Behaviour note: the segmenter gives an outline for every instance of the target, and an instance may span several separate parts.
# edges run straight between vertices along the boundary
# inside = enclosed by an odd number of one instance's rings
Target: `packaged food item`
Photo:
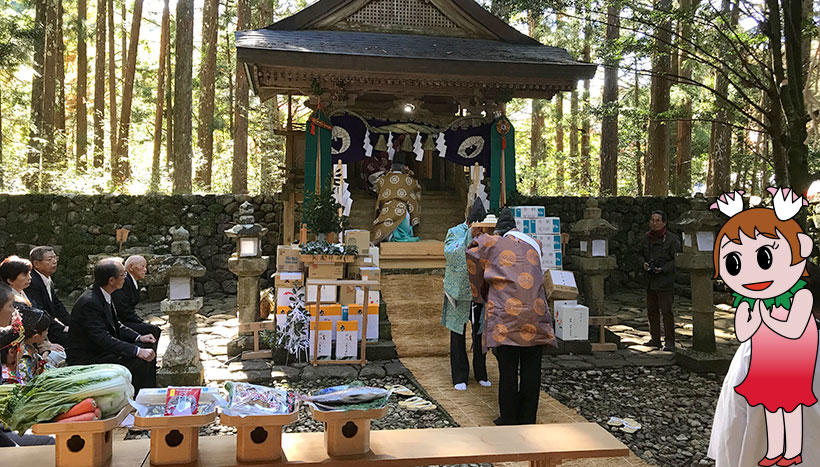
[[[164,416],[196,415],[199,402],[201,388],[187,387],[169,387],[167,392]]]
[[[296,398],[294,393],[285,389],[268,387],[240,382],[226,382],[225,387],[228,393],[228,406],[225,410],[226,414],[235,416],[288,414],[294,411]]]

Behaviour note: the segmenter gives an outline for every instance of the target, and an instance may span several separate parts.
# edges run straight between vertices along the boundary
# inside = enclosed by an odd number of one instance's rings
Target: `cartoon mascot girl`
[[[717,234],[714,251],[715,277],[719,277],[734,291],[735,329],[739,342],[751,339],[751,357],[747,376],[734,390],[752,406],[762,404],[766,410],[767,452],[759,466],[788,466],[802,463],[803,406],[811,406],[817,402],[812,386],[818,346],[818,331],[812,320],[812,296],[801,277],[806,276],[806,263],[812,249],[812,240],[792,218],[808,201],[788,189],[768,188],[773,197],[773,208],[751,208],[743,211],[741,191],[721,195],[711,208],[717,208],[731,217]]]

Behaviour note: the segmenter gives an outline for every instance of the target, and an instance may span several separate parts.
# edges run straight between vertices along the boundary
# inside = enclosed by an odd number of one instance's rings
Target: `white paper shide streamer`
[[[392,132],[389,132],[388,138],[387,145],[389,160],[393,160],[395,152],[395,149],[393,145],[393,137]]]
[[[422,137],[420,133],[417,133],[414,144],[413,150],[416,155],[415,161],[422,161],[424,154],[422,144]]]
[[[366,130],[364,137],[364,142],[363,147],[365,152],[365,156],[369,158],[372,157],[373,146],[370,142],[370,135],[369,130],[367,127]]]
[[[436,140],[436,148],[439,152],[439,157],[445,157],[446,152],[447,148],[445,140],[444,132],[440,132]]]

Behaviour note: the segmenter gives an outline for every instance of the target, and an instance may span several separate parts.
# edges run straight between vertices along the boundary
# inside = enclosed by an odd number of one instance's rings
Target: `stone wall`
[[[281,239],[282,204],[277,195],[180,195],[166,196],[156,195],[136,196],[114,195],[0,195],[0,258],[14,253],[26,258],[32,245],[54,245],[60,256],[59,268],[54,278],[61,295],[75,293],[89,285],[88,273],[89,255],[117,254],[118,248],[115,237],[115,230],[123,226],[131,231],[123,247],[126,251],[151,253],[161,255],[170,253],[171,238],[169,228],[182,225],[189,231],[193,255],[197,256],[207,269],[206,275],[196,280],[196,295],[217,292],[236,293],[236,278],[227,268],[227,259],[235,250],[234,243],[222,233],[235,223],[234,215],[240,204],[246,200],[253,203],[257,222],[268,228],[269,232],[262,241],[263,254],[271,256],[271,269],[262,276],[262,285],[266,287],[275,265],[275,250]]]

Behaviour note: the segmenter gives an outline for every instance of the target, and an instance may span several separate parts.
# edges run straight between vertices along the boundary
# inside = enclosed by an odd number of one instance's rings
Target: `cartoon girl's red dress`
[[[781,408],[786,412],[792,412],[799,404],[810,406],[817,402],[812,386],[818,346],[818,330],[813,319],[809,319],[803,334],[798,339],[788,339],[771,330],[763,321],[751,339],[751,355],[749,371],[744,381],[735,387],[735,391],[746,399],[750,406],[761,404],[771,413]]]

